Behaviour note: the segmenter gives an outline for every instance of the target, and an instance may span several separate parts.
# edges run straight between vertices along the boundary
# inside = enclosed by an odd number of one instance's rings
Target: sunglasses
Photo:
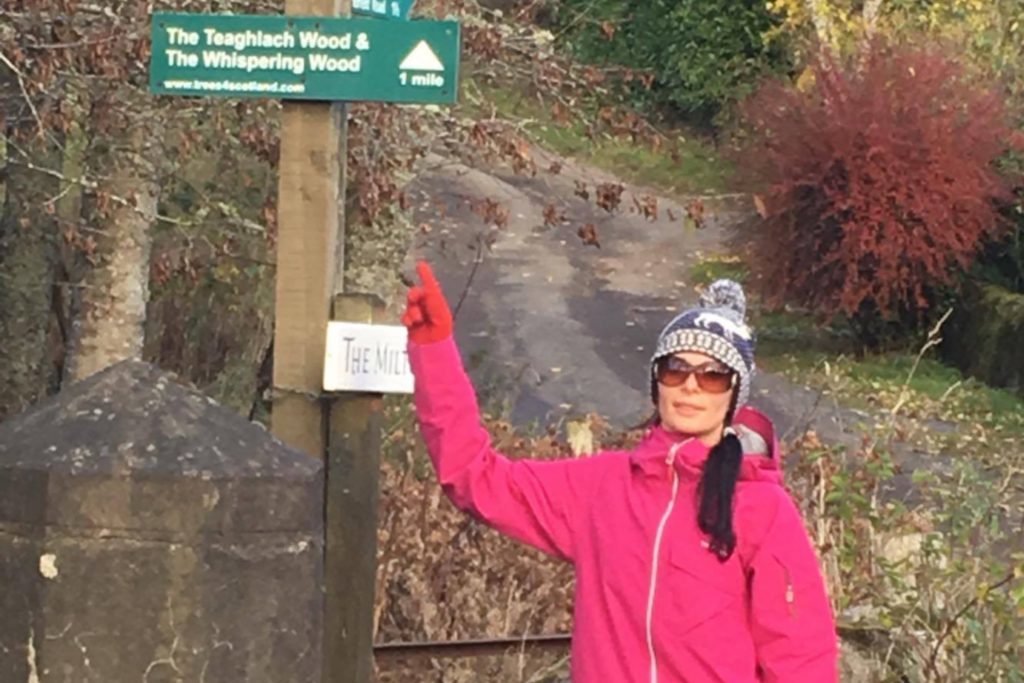
[[[668,356],[660,359],[656,362],[656,376],[659,383],[669,387],[681,386],[693,375],[699,388],[706,392],[718,394],[728,391],[735,386],[736,373],[728,367],[713,361],[694,366],[675,356]]]

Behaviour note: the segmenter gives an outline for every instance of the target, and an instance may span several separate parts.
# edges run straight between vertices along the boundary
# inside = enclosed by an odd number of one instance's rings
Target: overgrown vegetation
[[[874,670],[871,681],[1020,681],[1024,641],[1021,637],[1022,622],[1024,555],[1004,549],[1007,543],[1021,534],[1020,521],[1004,511],[1019,501],[1019,473],[1005,471],[995,476],[968,458],[952,460],[941,476],[922,468],[913,473],[916,503],[906,504],[894,493],[901,468],[883,440],[868,442],[860,452],[844,454],[823,446],[811,433],[797,444],[798,465],[791,482],[805,506],[805,514],[827,571],[832,596],[840,618],[840,628],[849,643],[859,644]]]
[[[490,78],[479,77],[464,84],[463,99],[482,114],[498,113],[501,118],[519,126],[533,140],[544,148],[563,156],[575,158],[669,195],[718,192],[724,191],[731,172],[728,162],[703,138],[678,129],[658,130],[626,109],[601,108],[598,97],[592,96],[583,101],[573,101],[575,112],[570,118],[562,108],[550,106],[545,94],[533,91],[526,82],[498,87]],[[633,125],[647,128],[649,137],[630,134],[631,117],[636,117]],[[613,120],[616,116],[620,119],[617,126]]]
[[[758,195],[759,216],[743,237],[751,242],[751,265],[757,276],[753,282],[771,304],[794,303],[826,318],[841,314],[853,323],[862,341],[876,347],[892,329],[898,333],[920,329],[937,303],[958,287],[959,277],[969,270],[986,240],[1001,237],[1007,230],[998,213],[999,203],[1010,200],[1010,185],[994,168],[1012,135],[1000,94],[975,84],[973,73],[931,48],[910,48],[874,40],[851,62],[838,62],[825,54],[811,66],[812,83],[806,93],[788,84],[769,84],[745,105],[742,124],[747,135],[740,150],[748,180]]]
[[[573,583],[572,568],[497,534],[453,507],[440,491],[414,425],[407,399],[390,404],[391,426],[386,438],[382,477],[375,628],[377,642],[438,641],[475,638],[520,637],[526,635],[570,632]],[[423,661],[414,666],[382,667],[378,675],[381,682],[410,683],[428,680],[449,683],[468,683],[484,680],[506,683],[538,683],[566,679],[567,652],[526,656],[513,651],[504,657]],[[501,419],[491,417],[486,420],[498,447],[513,457],[555,458],[568,456],[568,449],[549,435],[522,437]]]
[[[966,289],[962,302],[956,309],[951,319],[950,330],[942,347],[943,358],[966,373],[996,387],[1004,387],[1024,397],[1024,349],[1020,342],[1024,333],[1024,292],[1019,293],[996,284],[973,283]]]
[[[692,122],[709,122],[747,94],[760,77],[768,73],[784,72],[788,66],[788,56],[779,44],[768,44],[764,37],[779,21],[758,0],[691,2],[687,0],[659,0],[636,4],[610,0],[562,0],[554,4],[553,21],[570,42],[578,58],[590,63],[620,65],[640,72],[641,76],[625,83],[626,90],[638,103],[672,113],[677,112]]]
[[[917,355],[900,363],[879,363],[873,373],[863,362],[852,375],[847,368],[825,365],[826,387],[848,401],[858,394],[875,414],[865,421],[863,447],[848,453],[822,445],[812,433],[797,442],[794,483],[829,576],[832,595],[847,638],[867,648],[875,665],[875,681],[1020,681],[1024,649],[1024,554],[1018,545],[1024,526],[1018,514],[1024,478],[1024,403],[1010,395],[952,380],[949,371],[924,359],[939,341],[940,327],[936,326]],[[942,440],[931,439],[941,421],[954,427]]]

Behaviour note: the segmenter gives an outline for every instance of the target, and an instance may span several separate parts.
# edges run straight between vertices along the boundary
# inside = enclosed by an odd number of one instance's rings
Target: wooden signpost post
[[[327,348],[329,320],[379,323],[382,307],[370,298],[342,292],[346,139],[344,102],[355,101],[449,104],[456,100],[461,30],[456,21],[407,20],[414,0],[286,0],[286,15],[153,14],[150,91],[162,95],[283,98],[279,171],[272,430],[285,443],[327,461],[325,583],[327,588],[324,641],[324,683],[368,683],[372,674],[372,614],[375,576],[377,481],[382,393],[412,391],[399,330],[389,332],[353,327],[342,329],[339,343]],[[350,19],[350,11],[364,16]]]

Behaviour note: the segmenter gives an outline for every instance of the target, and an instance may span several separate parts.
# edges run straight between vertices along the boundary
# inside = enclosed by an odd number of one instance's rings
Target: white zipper
[[[679,448],[689,441],[689,440],[672,445],[666,459],[672,482],[670,500],[659,523],[655,538],[649,590],[646,614],[646,635],[650,666],[650,683],[657,683],[658,679],[657,661],[654,649],[652,626],[653,612],[657,581],[659,552],[664,529],[673,509],[678,489],[678,476],[673,465],[676,454]]]

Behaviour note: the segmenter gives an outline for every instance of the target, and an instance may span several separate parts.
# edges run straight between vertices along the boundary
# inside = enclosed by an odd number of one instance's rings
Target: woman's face
[[[735,386],[719,393],[702,388],[692,372],[679,386],[668,386],[659,380],[658,387],[658,410],[662,426],[667,430],[699,438],[706,445],[713,446],[720,441],[725,420]],[[728,369],[707,355],[697,352],[681,352],[673,355],[683,363],[675,363],[681,367],[697,367],[707,364],[722,370]]]

